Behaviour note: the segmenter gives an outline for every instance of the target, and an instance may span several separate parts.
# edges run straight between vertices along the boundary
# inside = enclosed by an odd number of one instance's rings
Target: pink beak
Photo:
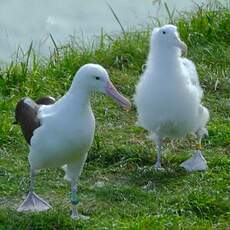
[[[176,46],[181,49],[181,52],[182,56],[186,56],[187,54],[187,45],[182,41],[181,41],[179,37],[175,37],[176,42]]]
[[[106,85],[105,91],[106,89],[106,94],[110,96],[118,102],[118,104],[120,104],[125,110],[129,111],[131,108],[131,104],[128,99],[127,99],[117,91],[117,90],[114,86],[111,81],[108,81]]]
[[[187,45],[182,41],[180,41],[180,45],[179,46],[181,50],[182,56],[186,56],[187,54]]]

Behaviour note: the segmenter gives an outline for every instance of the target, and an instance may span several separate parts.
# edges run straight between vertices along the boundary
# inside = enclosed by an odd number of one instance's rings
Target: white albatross
[[[200,86],[198,76],[194,64],[188,59],[181,57],[182,54],[187,52],[187,47],[185,43],[181,41],[176,26],[172,25],[167,25],[153,30],[150,45],[150,49],[145,70],[141,77],[139,82],[136,87],[134,98],[138,114],[138,124],[150,132],[150,139],[154,140],[156,144],[157,154],[157,161],[154,167],[159,170],[162,169],[160,160],[162,147],[162,142],[164,138],[178,139],[183,137],[190,133],[194,133],[197,137],[198,141],[197,146],[197,150],[191,158],[181,164],[187,171],[203,170],[207,169],[207,164],[201,152],[201,140],[203,136],[208,133],[205,127],[209,119],[209,111],[201,103],[203,92]]]
[[[24,135],[30,148],[28,159],[30,164],[31,172],[31,180],[29,193],[23,203],[19,206],[18,211],[43,211],[52,207],[34,192],[34,178],[37,171],[41,169],[56,167],[62,167],[65,171],[65,179],[71,182],[71,190],[72,218],[78,219],[79,215],[76,206],[78,202],[77,193],[77,183],[87,157],[87,153],[91,146],[93,141],[95,126],[95,120],[90,103],[90,96],[92,92],[101,92],[112,97],[122,106],[128,111],[131,106],[130,102],[119,93],[113,85],[106,70],[102,66],[95,64],[86,64],[78,70],[73,80],[71,87],[65,95],[57,101],[50,97],[44,97],[36,101],[29,98],[23,98],[17,103],[16,112],[16,121],[20,124]]]

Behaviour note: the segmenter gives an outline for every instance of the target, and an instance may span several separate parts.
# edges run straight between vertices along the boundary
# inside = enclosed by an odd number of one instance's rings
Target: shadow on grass
[[[6,229],[16,229],[20,230],[39,229],[48,229],[46,230],[53,229],[82,229],[83,227],[83,222],[81,221],[75,221],[70,218],[68,210],[58,209],[54,210],[54,209],[49,211],[37,213],[19,213],[15,211],[7,209],[1,209],[0,212],[0,226],[6,226],[3,228]]]

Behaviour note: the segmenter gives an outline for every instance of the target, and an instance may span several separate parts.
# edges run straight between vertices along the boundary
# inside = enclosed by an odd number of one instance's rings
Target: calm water
[[[70,39],[70,35],[74,35],[79,38],[84,39],[89,39],[93,36],[99,34],[102,27],[104,31],[111,33],[120,31],[120,28],[108,7],[105,0],[0,0],[0,62],[9,61],[19,46],[24,50],[28,50],[29,45],[32,40],[36,46],[37,51],[45,56],[53,46],[49,34],[50,32],[57,43],[62,43]],[[159,2],[154,4],[152,0],[108,0],[125,28],[144,25],[154,17],[164,18],[166,14],[164,7],[160,7]],[[168,5],[170,9],[174,8],[179,11],[191,9],[194,5],[192,1],[182,0],[164,0]],[[201,3],[205,1],[194,0],[194,2]]]

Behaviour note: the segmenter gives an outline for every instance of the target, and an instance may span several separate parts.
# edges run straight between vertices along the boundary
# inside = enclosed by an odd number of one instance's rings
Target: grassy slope
[[[0,158],[0,229],[136,229],[182,229],[208,229],[213,228],[226,229],[230,224],[230,156],[229,145],[230,133],[229,120],[230,104],[229,100],[230,84],[229,76],[230,72],[230,14],[229,9],[218,9],[206,10],[198,9],[193,14],[182,17],[175,22],[179,27],[182,37],[189,47],[189,56],[196,64],[205,93],[204,103],[210,110],[211,120],[208,126],[210,137],[204,141],[205,153],[209,166],[209,171],[202,173],[187,174],[178,165],[190,155],[194,146],[194,139],[190,137],[182,141],[177,141],[174,150],[168,141],[165,145],[165,154],[162,160],[167,172],[158,173],[151,169],[155,159],[155,152],[152,143],[146,140],[146,132],[142,129],[135,126],[136,114],[134,110],[129,113],[124,112],[108,98],[98,95],[92,98],[93,107],[97,121],[97,129],[94,143],[92,147],[79,184],[79,192],[81,203],[79,207],[81,213],[92,216],[89,222],[74,222],[69,217],[69,184],[63,180],[63,172],[58,169],[43,171],[37,176],[36,191],[53,205],[53,209],[45,213],[33,214],[22,214],[14,211],[28,190],[29,177],[27,157],[28,149],[18,127],[12,125],[15,105],[18,99],[26,95],[30,95],[34,98],[46,94],[59,97],[69,88],[73,74],[83,64],[89,62],[100,63],[108,69],[115,84],[123,93],[131,98],[147,54],[150,33],[148,29],[141,31],[127,33],[125,38],[121,37],[112,38],[105,35],[101,36],[99,47],[94,52],[87,48],[80,48],[73,44],[60,48],[56,54],[48,60],[39,60],[34,56],[30,55],[31,69],[27,68],[26,61],[15,63],[0,71]],[[96,181],[105,181],[105,186],[101,188],[92,187]],[[146,191],[143,186],[152,181],[150,188]],[[105,114],[105,106],[110,110]]]

